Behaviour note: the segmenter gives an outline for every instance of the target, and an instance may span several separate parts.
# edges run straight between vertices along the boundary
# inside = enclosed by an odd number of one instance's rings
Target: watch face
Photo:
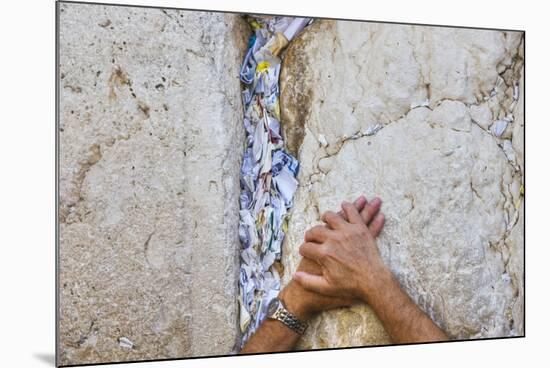
[[[275,313],[279,306],[280,301],[276,298],[274,298],[270,303],[268,307],[267,316],[270,317]]]

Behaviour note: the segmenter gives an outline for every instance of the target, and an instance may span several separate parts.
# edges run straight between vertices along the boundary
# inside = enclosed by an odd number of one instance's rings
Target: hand
[[[340,307],[349,306],[356,302],[353,298],[331,297],[312,292],[305,289],[295,281],[291,280],[283,289],[280,293],[279,298],[288,310],[297,317],[302,320],[307,320],[322,311]],[[321,275],[321,269],[315,262],[303,257],[297,269],[299,271],[306,272],[313,275]]]
[[[306,290],[328,296],[359,299],[366,301],[373,292],[383,286],[386,281],[391,278],[391,273],[383,263],[378,250],[375,239],[383,225],[383,218],[378,215],[381,204],[380,199],[375,198],[372,202],[366,205],[362,211],[358,211],[356,207],[350,203],[344,202],[342,206],[344,217],[329,210],[323,214],[322,219],[329,227],[317,226],[309,230],[306,234],[306,241],[300,248],[300,254],[320,265],[321,274],[298,270],[293,278]]]
[[[358,301],[353,298],[347,297],[332,297],[306,290],[295,280],[291,280],[291,282],[280,292],[279,297],[287,309],[301,319],[306,320],[310,318],[317,313],[326,310],[351,305]],[[379,234],[383,227],[384,223],[384,216],[379,212],[380,208],[380,203],[367,206],[367,201],[365,197],[361,196],[353,204],[358,212],[367,219],[371,219],[368,223],[372,233],[375,237]],[[318,263],[307,258],[303,258],[300,263],[297,269],[298,272],[304,272],[308,274],[322,276],[322,270]],[[341,211],[336,215],[347,221],[347,214]],[[305,239],[307,242],[312,230],[306,232]],[[323,224],[319,227],[325,227]]]

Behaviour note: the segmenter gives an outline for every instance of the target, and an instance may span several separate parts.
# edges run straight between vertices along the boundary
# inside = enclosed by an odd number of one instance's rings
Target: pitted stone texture
[[[238,73],[249,29],[239,15],[77,4],[60,4],[60,123],[60,245],[60,285],[59,363],[64,364],[170,358],[231,353],[238,338],[236,295],[238,270],[238,219],[239,171],[243,136]]]
[[[453,339],[523,335],[523,202],[521,192],[523,177],[523,42],[521,33],[352,22],[317,21],[290,45],[285,55],[281,79],[283,125],[291,149],[298,154],[301,164],[298,189],[284,249],[285,281],[289,280],[300,259],[298,252],[305,230],[318,223],[322,211],[337,209],[342,200],[352,200],[361,194],[381,196],[387,221],[378,243],[383,258],[408,293]],[[300,344],[301,349],[380,344],[391,342],[369,306],[355,307],[327,312],[315,319]],[[501,138],[494,137],[489,130],[493,122],[507,116],[515,118]],[[373,136],[364,135],[365,129],[381,123],[384,127]],[[519,101],[514,101],[514,85],[519,85]]]

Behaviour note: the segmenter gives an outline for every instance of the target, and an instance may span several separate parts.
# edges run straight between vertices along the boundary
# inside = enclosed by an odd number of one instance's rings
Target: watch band
[[[278,303],[278,307],[274,313],[269,316],[269,318],[277,320],[281,322],[295,332],[301,335],[304,333],[308,326],[307,323],[300,320],[286,309],[282,302],[277,298],[272,301]]]

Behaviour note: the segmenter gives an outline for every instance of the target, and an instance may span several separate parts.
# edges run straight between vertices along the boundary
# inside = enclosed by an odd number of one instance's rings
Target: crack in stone
[[[470,187],[472,191],[478,199],[482,201],[483,202],[484,202],[482,197],[475,188],[473,184],[472,178],[470,178]]]
[[[524,42],[524,34],[519,41],[514,54],[511,57],[512,62],[508,65],[506,65],[504,70],[499,74],[501,77],[503,82],[507,88],[513,87],[517,84],[513,83],[509,84],[506,79],[507,72],[511,70],[513,74],[509,77],[513,82],[517,82],[518,79],[520,79],[520,72],[523,66],[524,58],[520,55],[523,48]]]
[[[508,245],[508,238],[519,220],[519,211],[515,207],[512,200],[512,206],[515,210],[511,221],[509,213],[506,207],[506,203],[511,203],[510,198],[514,199],[508,187],[504,183],[504,177],[502,177],[500,183],[500,191],[504,199],[502,206],[502,211],[506,216],[505,229],[501,236],[497,241],[494,247],[500,254],[503,267],[505,271],[504,273],[510,276],[512,282],[511,283],[515,298],[511,305],[515,304],[519,297],[519,291],[518,282],[515,278],[513,273],[510,272],[509,264],[511,252]],[[504,191],[505,186],[508,190],[509,198]],[[503,248],[505,248],[507,256],[506,256]],[[513,220],[513,223],[510,227],[510,224]]]
[[[150,268],[151,267],[152,267],[151,263],[149,260],[148,252],[149,248],[149,244],[152,237],[155,233],[156,230],[155,230],[149,234],[145,242],[144,243],[144,253],[146,262]]]
[[[90,335],[94,330],[93,328],[96,321],[95,319],[92,319],[89,327],[87,331],[80,335],[79,339],[71,344],[73,348],[80,348],[88,340]]]
[[[180,27],[184,29],[185,29],[184,24],[182,24],[178,18],[171,14],[170,15],[166,9],[160,9],[163,14],[172,20]]]
[[[76,202],[66,204],[61,202],[60,209],[60,223],[66,223],[81,222],[82,220],[80,215],[76,211],[72,211],[72,207],[76,209],[84,200],[82,196],[82,187],[87,175],[91,168],[101,160],[102,154],[100,145],[94,143],[89,149],[89,157],[86,158],[79,163],[79,167],[74,177],[76,197],[77,197]],[[76,215],[76,220],[68,222],[68,219],[72,212]]]

